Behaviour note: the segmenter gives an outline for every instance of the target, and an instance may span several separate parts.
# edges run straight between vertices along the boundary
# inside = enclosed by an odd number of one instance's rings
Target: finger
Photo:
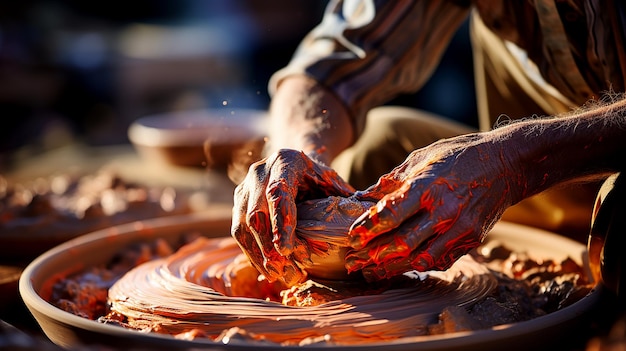
[[[247,226],[246,214],[248,198],[248,193],[245,191],[244,184],[240,184],[235,188],[234,195],[234,201],[232,213],[231,235],[242,249],[242,250],[248,257],[253,266],[261,273],[269,277],[270,276],[263,265],[265,258],[255,238]]]
[[[250,228],[260,228],[264,234],[252,232],[249,236],[254,237],[258,248],[260,248],[263,259],[262,265],[264,270],[269,275],[268,280],[272,281],[279,279],[291,286],[304,280],[306,276],[306,272],[299,268],[291,256],[284,256],[277,252],[270,237],[267,233],[269,232],[269,220],[267,214],[257,211],[251,214],[249,218],[251,224]]]
[[[407,261],[411,254],[432,237],[433,233],[433,227],[432,222],[423,220],[422,216],[416,216],[403,224],[400,228],[392,232],[386,233],[369,242],[364,248],[357,250],[350,250],[346,256],[346,266],[350,272],[362,269],[367,266],[385,266],[396,260],[402,260]]]
[[[292,254],[296,256],[297,260],[308,260],[310,254],[303,242],[299,240],[295,234],[295,230],[297,223],[297,208],[296,203],[303,198],[316,198],[334,195],[351,195],[354,189],[340,178],[334,170],[318,165],[302,153],[291,150],[284,150],[278,154],[271,164],[270,178],[267,193],[272,229],[274,233],[274,243],[278,252],[285,256]]]
[[[259,197],[253,192],[248,191],[245,184],[243,183],[236,187],[234,195],[234,202],[232,220],[231,234],[248,257],[253,266],[269,280],[274,281],[280,278],[280,272],[276,270],[273,266],[265,264],[269,261],[270,250],[263,247],[262,233],[266,231],[264,228],[262,217],[262,211],[258,209],[263,200],[256,200]],[[249,201],[249,197],[253,197],[255,201]]]
[[[370,241],[379,235],[399,226],[403,221],[418,212],[420,208],[420,202],[407,196],[402,191],[390,194],[385,196],[353,223],[349,231],[350,246],[356,249],[363,248]]]
[[[299,193],[307,193],[307,199],[330,196],[340,196],[347,197],[354,193],[355,189],[340,177],[337,172],[333,169],[324,165],[317,163],[312,159],[307,156],[304,152],[291,150],[291,152],[284,152],[279,155],[287,161],[285,163],[290,165],[289,169],[293,172],[300,172],[302,182],[297,185]],[[321,196],[316,196],[312,194],[318,194]]]
[[[293,272],[294,268],[284,268],[296,264],[278,254],[273,244],[273,234],[271,229],[267,201],[264,190],[267,180],[267,172],[266,163],[260,162],[252,166],[244,183],[240,184],[235,190],[233,216],[233,228],[232,233],[255,267],[271,281],[279,279],[284,280],[286,275],[285,271]],[[300,279],[299,275],[293,278],[294,274],[288,274],[288,280]]]
[[[389,279],[407,272],[414,270],[411,264],[411,261],[404,259],[398,259],[391,261],[384,265],[377,265],[373,264],[366,266],[361,269],[361,273],[365,280],[371,282]]]
[[[252,209],[248,211],[246,223],[253,237],[262,251],[266,260],[270,260],[270,256],[275,256],[274,251],[275,251],[271,240],[271,233],[269,229],[269,218],[267,213],[259,209]]]
[[[478,246],[481,243],[475,238],[479,237],[470,229],[460,233],[453,233],[439,234],[437,238],[426,243],[424,248],[413,251],[408,259],[404,260],[399,258],[389,261],[384,264],[377,264],[373,263],[361,269],[363,276],[370,281],[385,279],[401,274],[410,270],[424,271],[435,270],[443,271],[449,268],[460,258]]]
[[[365,190],[356,192],[355,195],[356,198],[361,201],[378,201],[387,194],[391,193],[401,187],[402,184],[403,183],[390,177],[383,176],[378,179],[377,183],[376,183]]]
[[[352,195],[355,191],[355,189],[340,177],[338,173],[330,168],[322,167],[314,163],[314,168],[316,176],[313,180],[315,188],[327,191],[323,192],[325,196],[338,196],[347,197]]]
[[[419,270],[446,270],[461,257],[480,245],[480,234],[472,227],[458,231],[451,231],[437,235],[436,239],[429,243],[428,247],[422,252],[415,252],[412,258],[412,266]]]
[[[268,209],[268,216],[257,220],[268,220],[263,224],[266,235],[260,239],[268,260],[266,264],[270,270],[279,272],[283,281],[290,286],[305,279],[307,274],[303,269],[299,267],[296,261],[306,262],[310,260],[310,254],[307,246],[300,242],[295,235],[295,229],[297,221],[297,213],[295,201],[295,195],[297,191],[297,181],[296,174],[289,169],[292,167],[286,167],[286,163],[274,160],[267,166],[271,168],[265,172],[269,175],[268,183],[265,193]]]
[[[297,266],[296,262],[310,262],[310,251],[307,245],[298,238],[296,234],[297,216],[297,207],[294,202],[290,199],[289,191],[282,187],[285,183],[281,183],[277,186],[269,186],[268,191],[270,200],[269,203],[270,221],[273,234],[271,244],[274,249],[283,256],[289,258],[295,271]]]
[[[272,233],[272,244],[279,253],[285,256],[289,255],[293,252],[296,245],[295,229],[297,222],[296,197],[298,190],[298,178],[292,167],[287,167],[285,163],[281,163],[273,162],[271,166],[270,177],[266,192]]]
[[[270,224],[270,216],[268,202],[264,189],[266,188],[267,176],[267,172],[266,163],[257,163],[250,169],[246,183],[250,185],[244,192],[243,196],[248,196],[247,203],[245,224],[264,254],[265,259],[269,259],[269,256],[273,256],[274,246],[273,248],[272,237],[273,235]]]
[[[264,264],[266,258],[261,249],[256,239],[250,231],[246,229],[247,225],[239,220],[234,218],[231,230],[231,235],[242,249],[242,250],[246,255],[253,266],[270,281],[274,281],[279,278],[277,274],[274,274],[267,270]]]
[[[432,213],[438,209],[444,207],[441,191],[444,190],[448,191],[448,186],[442,186],[440,185],[423,189],[426,179],[413,179],[404,181],[401,187],[393,192],[382,197],[377,204],[364,213],[361,217],[354,222],[350,229],[349,235],[350,239],[350,246],[357,249],[364,247],[371,240],[377,236],[401,225],[403,221],[421,211],[428,213]]]

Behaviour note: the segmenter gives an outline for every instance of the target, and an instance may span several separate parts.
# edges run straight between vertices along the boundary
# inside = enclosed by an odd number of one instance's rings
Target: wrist
[[[291,76],[284,79],[276,90],[270,106],[270,126],[268,152],[275,151],[282,148],[289,148],[303,151],[308,156],[328,165],[341,152],[353,143],[354,135],[352,121],[345,105],[332,93],[307,76]]]

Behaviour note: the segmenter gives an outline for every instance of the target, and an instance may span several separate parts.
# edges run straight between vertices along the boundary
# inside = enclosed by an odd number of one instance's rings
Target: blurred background
[[[78,142],[93,146],[128,143],[127,130],[132,121],[147,115],[180,110],[221,107],[266,109],[269,102],[266,86],[270,75],[287,63],[300,39],[321,20],[326,1],[295,0],[176,0],[134,0],[125,2],[66,0],[21,0],[0,2],[0,172],[10,168],[14,162],[66,144]],[[456,35],[433,78],[418,94],[399,97],[390,103],[422,108],[471,125],[476,125],[476,112],[470,47],[466,24]]]

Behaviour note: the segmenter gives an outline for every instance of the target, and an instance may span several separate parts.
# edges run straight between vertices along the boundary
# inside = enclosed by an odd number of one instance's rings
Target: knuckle
[[[242,243],[245,238],[245,232],[241,223],[233,223],[231,231],[231,235],[236,241]]]

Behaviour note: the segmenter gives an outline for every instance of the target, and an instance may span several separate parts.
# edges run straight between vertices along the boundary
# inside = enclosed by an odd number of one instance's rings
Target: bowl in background
[[[24,270],[19,283],[19,290],[23,300],[45,333],[54,343],[67,348],[88,344],[116,347],[147,349],[207,349],[256,351],[277,349],[275,344],[237,340],[224,344],[207,339],[183,340],[156,333],[144,333],[117,326],[104,324],[77,316],[59,309],[45,300],[46,292],[54,278],[82,270],[86,267],[104,264],[121,249],[132,243],[145,242],[159,238],[176,243],[183,230],[198,230],[208,236],[228,236],[230,229],[230,209],[226,207],[222,211],[142,221],[98,231],[69,241],[47,252],[35,260]],[[563,346],[565,341],[575,338],[586,327],[590,317],[606,292],[598,285],[592,292],[578,301],[553,313],[527,321],[476,331],[452,333],[440,335],[403,338],[391,342],[354,345],[338,345],[284,346],[279,349],[297,351],[326,349],[355,351],[360,350],[429,350],[433,351],[454,350],[512,350],[545,349],[547,345]],[[486,240],[499,242],[516,251],[526,251],[531,257],[561,260],[569,256],[580,264],[586,262],[586,248],[582,244],[549,232],[506,222],[498,222]]]
[[[181,166],[202,167],[225,170],[237,154],[243,154],[252,157],[258,157],[264,143],[266,112],[261,110],[224,108],[222,109],[207,109],[167,113],[142,117],[133,122],[128,129],[128,137],[137,150],[139,154],[148,160],[164,164]]]

